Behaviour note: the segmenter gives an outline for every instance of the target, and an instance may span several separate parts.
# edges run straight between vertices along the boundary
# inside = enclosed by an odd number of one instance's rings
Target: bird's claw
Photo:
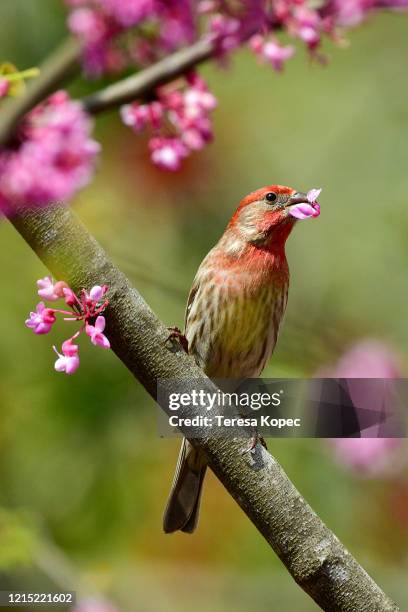
[[[249,453],[253,453],[259,441],[266,450],[267,446],[265,441],[263,437],[259,435],[260,434],[256,431],[251,437],[250,439],[250,443],[247,448],[242,451],[241,450],[241,455],[243,455]]]
[[[168,327],[168,330],[170,333],[165,342],[167,343],[171,340],[177,340],[185,352],[188,354],[189,350],[189,346],[188,341],[186,337],[181,330],[177,327]]]

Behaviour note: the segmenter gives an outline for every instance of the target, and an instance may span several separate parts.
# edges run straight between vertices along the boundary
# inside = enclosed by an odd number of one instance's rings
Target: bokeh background
[[[287,316],[277,349],[265,376],[311,376],[323,368],[331,367],[352,347],[367,338],[377,341],[398,363],[401,377],[408,373],[407,278],[408,248],[408,86],[406,71],[408,15],[382,13],[349,35],[350,47],[324,49],[331,60],[326,67],[311,63],[301,48],[281,76],[260,65],[246,52],[240,52],[227,71],[210,64],[201,70],[220,103],[214,114],[215,142],[204,151],[190,157],[179,174],[167,174],[151,166],[145,142],[121,124],[115,112],[98,118],[95,134],[104,147],[95,181],[74,200],[73,207],[165,323],[182,326],[185,299],[198,264],[220,235],[238,199],[253,189],[275,181],[302,189],[323,186],[321,218],[299,224],[287,245],[292,278]],[[249,610],[310,611],[318,608],[297,586],[251,524],[211,474],[206,483],[199,528],[194,536],[165,536],[161,530],[161,518],[178,451],[178,441],[158,438],[154,403],[113,354],[83,343],[81,349],[82,366],[72,378],[54,372],[50,337],[37,337],[24,327],[24,319],[36,303],[35,281],[47,272],[8,222],[0,222],[1,268],[0,311],[0,589],[76,589],[80,597],[104,597],[122,610],[150,611],[245,612]],[[405,440],[387,460],[387,470],[350,469],[350,457],[335,454],[328,442],[316,440],[274,440],[268,445],[315,510],[380,584],[404,609],[408,601],[408,477],[404,455],[408,450]],[[39,64],[65,35],[65,13],[58,0],[0,2],[0,59],[14,62],[20,69]],[[69,89],[78,96],[100,85],[76,80]],[[53,336],[58,345],[67,332],[61,326]]]

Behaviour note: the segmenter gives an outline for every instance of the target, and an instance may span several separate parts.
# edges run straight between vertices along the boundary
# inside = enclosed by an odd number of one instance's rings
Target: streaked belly
[[[214,286],[212,291],[205,294],[199,288],[188,314],[186,324],[186,334],[191,352],[208,376],[215,378],[245,378],[258,376],[262,371],[276,344],[280,323],[286,306],[287,294],[287,286],[276,288],[272,283],[255,290],[231,293],[226,286]]]

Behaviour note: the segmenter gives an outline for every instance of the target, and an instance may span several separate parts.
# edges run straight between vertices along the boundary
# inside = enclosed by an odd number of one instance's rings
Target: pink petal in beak
[[[297,219],[302,220],[312,217],[316,217],[320,215],[320,207],[317,203],[313,204],[305,203],[299,203],[290,207],[288,212],[292,216]]]

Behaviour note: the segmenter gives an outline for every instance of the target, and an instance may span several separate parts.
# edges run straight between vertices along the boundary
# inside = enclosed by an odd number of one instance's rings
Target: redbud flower
[[[180,170],[182,159],[188,155],[188,149],[179,138],[173,138],[157,137],[150,139],[149,146],[151,153],[151,158],[154,164],[163,169],[173,171]]]
[[[155,13],[156,5],[155,0],[100,0],[100,3],[107,13],[116,19],[119,24],[126,28],[132,27]]]
[[[104,316],[98,316],[94,326],[87,323],[85,329],[86,333],[90,338],[92,343],[96,346],[101,346],[102,348],[109,349],[110,345],[109,341],[103,333],[106,324]]]
[[[103,37],[106,33],[106,27],[104,22],[101,18],[97,11],[85,7],[81,7],[72,12],[69,16],[68,21],[68,25],[71,32],[89,43],[92,41],[97,41]]]
[[[103,298],[108,288],[106,285],[102,286],[96,285],[90,290],[89,295],[91,301],[98,302]]]
[[[50,309],[45,306],[44,302],[40,302],[36,308],[36,312],[30,312],[30,318],[25,321],[25,325],[29,328],[33,329],[34,333],[41,335],[42,334],[48,334],[56,320],[55,314],[53,309]]]
[[[58,352],[55,346],[52,347],[58,356],[54,366],[57,372],[64,372],[69,375],[74,373],[78,368],[80,364],[80,361],[78,353],[79,347],[73,343],[73,338],[72,338],[65,341],[62,345],[62,355]]]
[[[37,281],[38,291],[38,295],[42,298],[48,301],[55,301],[59,299],[64,296],[64,289],[67,288],[66,283],[60,281],[54,284],[50,277],[45,277]]]
[[[140,104],[134,103],[121,107],[120,112],[121,117],[124,124],[133,128],[135,132],[139,132],[149,125],[156,129],[160,127],[161,122],[163,115],[163,108],[161,102],[155,101],[149,104]]]
[[[209,25],[209,36],[216,41],[219,54],[224,54],[239,46],[242,39],[241,28],[241,22],[237,19],[219,13],[211,17]]]
[[[269,62],[276,71],[279,72],[283,70],[284,62],[291,58],[295,53],[295,48],[292,46],[282,46],[274,39],[266,40],[260,35],[256,35],[250,39],[250,48],[263,60]]]
[[[63,294],[64,296],[65,302],[68,306],[72,306],[76,304],[78,300],[74,292],[69,287],[65,287],[63,290]]]

